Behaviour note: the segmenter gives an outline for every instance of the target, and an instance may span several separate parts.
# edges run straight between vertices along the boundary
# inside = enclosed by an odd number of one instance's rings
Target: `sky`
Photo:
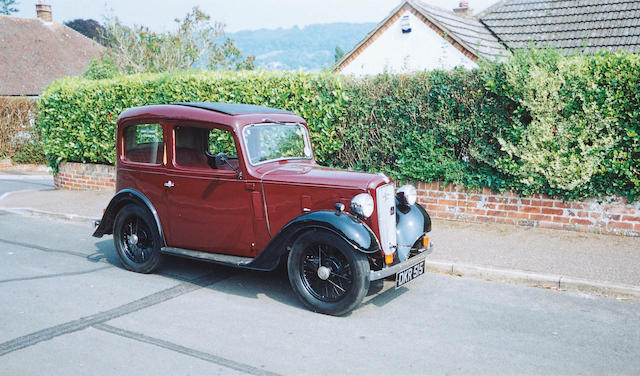
[[[92,18],[102,23],[106,17],[116,16],[124,23],[130,25],[145,25],[156,31],[166,31],[175,29],[174,19],[184,17],[194,6],[198,6],[214,20],[223,22],[226,26],[225,31],[232,32],[243,30],[252,30],[264,28],[272,29],[280,27],[287,28],[317,23],[348,22],[358,23],[367,22],[379,22],[395,7],[400,4],[401,0],[199,0],[108,0],[45,0],[44,2],[51,5],[54,22],[62,22],[80,18]],[[19,12],[12,15],[31,19],[35,16],[35,0],[17,0]],[[469,0],[470,6],[476,14],[499,0]],[[423,0],[425,2],[448,10],[458,6],[459,0]]]

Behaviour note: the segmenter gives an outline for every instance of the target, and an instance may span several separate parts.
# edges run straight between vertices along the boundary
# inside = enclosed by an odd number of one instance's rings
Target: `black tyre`
[[[315,230],[304,233],[295,241],[289,254],[287,266],[290,283],[293,289],[303,304],[313,311],[331,315],[342,315],[349,312],[359,305],[366,295],[369,288],[369,263],[366,257],[336,235],[325,231]]]
[[[150,273],[159,267],[164,257],[160,252],[161,244],[161,239],[154,219],[145,208],[134,204],[130,204],[123,207],[118,213],[115,220],[113,237],[116,250],[121,261],[126,269],[141,273]]]

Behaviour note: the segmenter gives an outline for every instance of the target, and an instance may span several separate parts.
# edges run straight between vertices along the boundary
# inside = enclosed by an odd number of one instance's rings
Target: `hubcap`
[[[320,266],[317,273],[319,278],[322,280],[326,280],[329,278],[331,271],[328,267],[322,266]]]
[[[129,217],[124,221],[121,232],[120,243],[123,252],[128,259],[136,263],[144,263],[152,253],[154,247],[151,232],[144,221],[134,215]]]

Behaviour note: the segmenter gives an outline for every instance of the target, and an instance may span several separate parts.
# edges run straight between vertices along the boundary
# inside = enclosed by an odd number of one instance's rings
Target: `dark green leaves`
[[[440,181],[460,183],[470,187],[488,187],[496,191],[513,190],[527,195],[537,193],[568,199],[619,194],[635,200],[640,192],[640,61],[639,55],[602,53],[594,56],[563,56],[554,51],[531,50],[517,53],[505,64],[485,64],[478,70],[437,71],[404,75],[383,75],[359,79],[324,73],[316,74],[281,72],[181,72],[124,76],[104,80],[66,79],[55,82],[41,96],[39,126],[45,141],[45,150],[50,161],[68,160],[84,162],[111,163],[115,161],[115,122],[121,111],[132,106],[183,101],[220,101],[265,105],[293,111],[308,121],[316,158],[320,164],[386,173],[404,181]]]

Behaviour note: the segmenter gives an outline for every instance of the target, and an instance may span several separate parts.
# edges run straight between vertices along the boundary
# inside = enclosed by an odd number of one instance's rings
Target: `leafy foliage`
[[[44,161],[44,154],[40,134],[34,126],[38,108],[35,100],[30,98],[14,97],[0,97],[0,157],[11,157],[16,163],[38,163]]]
[[[637,55],[604,53],[593,56],[563,56],[552,50],[520,51],[504,64],[483,64],[480,69],[425,72],[405,75],[382,75],[359,79],[327,73],[317,74],[273,72],[180,72],[123,76],[107,80],[65,79],[55,82],[41,96],[41,128],[48,157],[53,162],[64,160],[113,164],[115,159],[114,140],[115,121],[119,113],[132,106],[183,101],[215,101],[259,104],[291,110],[309,121],[316,159],[321,164],[387,173],[396,179],[455,182],[470,187],[488,187],[496,191],[513,190],[527,195],[538,193],[568,199],[617,194],[636,200],[640,193],[640,60]]]
[[[0,0],[0,15],[9,15],[12,13],[18,12],[18,9],[14,7],[20,4],[15,1],[17,0]]]
[[[109,38],[107,36],[108,34],[104,26],[103,26],[98,22],[92,19],[75,19],[71,21],[67,21],[63,24],[104,46],[108,45]]]
[[[12,158],[15,163],[22,164],[42,164],[46,162],[45,155],[42,149],[42,146],[39,139],[35,139],[25,144]]]
[[[113,78],[122,74],[120,70],[116,65],[113,59],[107,56],[100,58],[95,58],[90,61],[90,66],[82,75],[83,78],[92,79],[92,80],[107,79]]]
[[[615,54],[603,53],[592,56],[563,56],[555,50],[520,50],[505,64],[493,66],[490,71],[494,75],[487,80],[488,89],[517,103],[512,120],[496,139],[504,153],[495,160],[495,167],[505,174],[514,177],[524,193],[540,192],[571,198],[597,194],[621,193],[635,199],[639,194],[638,132],[638,101],[640,93],[640,61],[637,55],[622,53]]]
[[[223,153],[230,157],[237,157],[237,152],[235,144],[233,138],[232,134],[228,131],[223,130],[214,128],[209,131],[208,137],[209,153],[214,154]]]
[[[117,19],[110,21],[106,28],[105,34],[108,39],[108,48],[103,57],[93,63],[83,77],[88,78],[107,78],[114,77],[114,72],[118,74],[131,74],[147,72],[166,72],[196,68],[205,57],[209,58],[208,69],[222,69],[249,70],[253,69],[253,57],[242,58],[242,53],[235,45],[233,41],[227,38],[221,45],[217,45],[217,38],[224,36],[224,28],[222,23],[210,21],[210,16],[201,11],[198,7],[194,7],[184,18],[175,20],[178,26],[177,31],[161,33],[154,32],[143,26],[130,27],[123,24]]]
[[[334,63],[338,63],[342,58],[345,54],[344,50],[339,46],[336,46],[334,50]]]
[[[101,163],[115,163],[115,126],[118,115],[127,108],[141,105],[195,101],[210,101],[235,102],[266,105],[291,110],[308,120],[312,130],[312,141],[316,146],[316,157],[320,162],[331,163],[333,156],[341,146],[334,128],[334,121],[344,113],[345,100],[341,86],[342,80],[336,75],[290,73],[209,71],[205,72],[179,72],[156,74],[148,73],[117,77],[109,80],[91,80],[80,78],[67,78],[54,82],[41,96],[39,125],[45,139],[45,148],[50,161],[55,164],[62,160]]]

